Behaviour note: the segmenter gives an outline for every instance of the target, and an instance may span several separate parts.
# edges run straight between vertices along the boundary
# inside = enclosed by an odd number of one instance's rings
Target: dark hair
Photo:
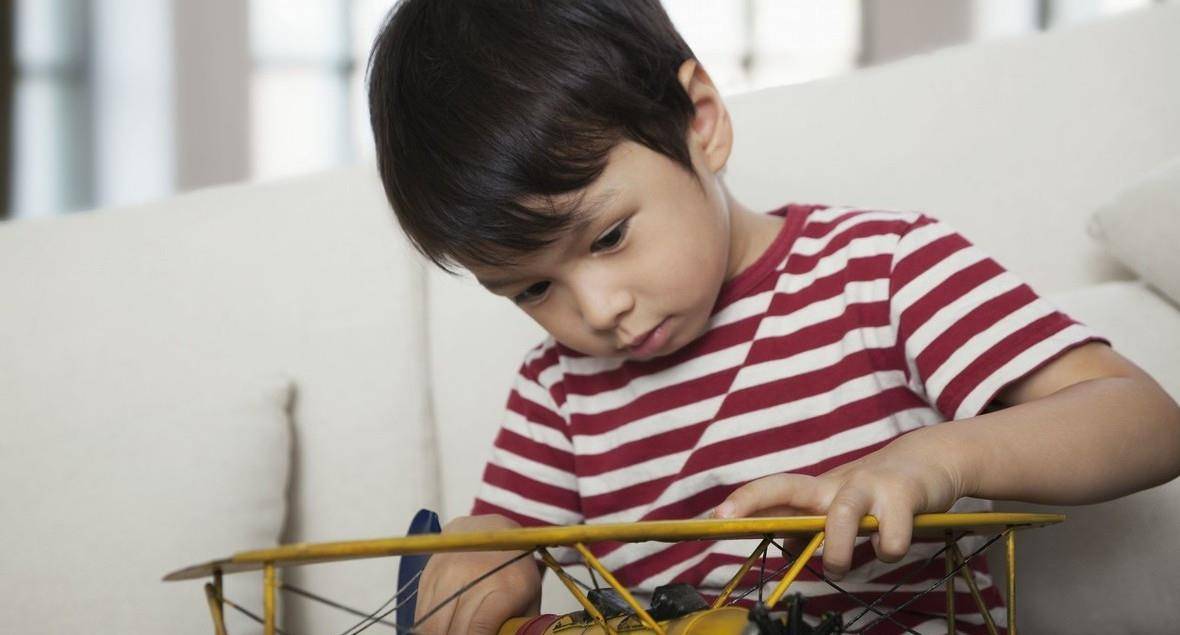
[[[604,171],[611,148],[626,138],[669,157],[694,174],[685,136],[695,108],[676,76],[681,63],[694,57],[657,0],[402,0],[391,10],[370,54],[368,73],[369,106],[379,171],[387,197],[401,225],[417,248],[442,268],[464,263],[503,265],[554,240],[573,222],[579,201],[558,205],[552,197],[586,188]]]

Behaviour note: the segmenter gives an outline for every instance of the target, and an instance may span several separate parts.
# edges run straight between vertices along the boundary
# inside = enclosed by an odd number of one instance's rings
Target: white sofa
[[[210,632],[199,584],[157,582],[167,570],[274,542],[360,538],[400,534],[418,507],[436,508],[448,517],[467,512],[513,371],[540,331],[508,304],[425,266],[400,237],[371,167],[356,167],[275,183],[216,188],[138,207],[0,225],[0,450],[0,587],[6,632]],[[1060,32],[948,50],[820,82],[768,90],[730,99],[738,140],[726,179],[739,198],[762,209],[794,201],[924,210],[949,221],[1032,284],[1111,336],[1180,397],[1180,311],[1131,283],[1093,286],[1133,278],[1086,235],[1087,218],[1099,203],[1180,151],[1180,5],[1146,10]],[[1116,503],[1069,511],[1078,520],[1019,539],[1019,617],[1026,632],[1158,633],[1177,623],[1179,490],[1165,486]],[[393,560],[292,568],[287,581],[363,607],[377,607],[394,589]],[[355,621],[292,598],[283,602],[282,627],[292,633],[339,632]],[[231,583],[226,593],[258,609],[258,578]],[[231,633],[258,630],[235,615]],[[1134,337],[1152,331],[1153,347]]]

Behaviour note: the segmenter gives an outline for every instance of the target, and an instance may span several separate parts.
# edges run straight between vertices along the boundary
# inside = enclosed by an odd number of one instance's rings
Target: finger
[[[740,487],[730,494],[713,512],[714,518],[737,518],[750,516],[763,510],[779,507],[789,507],[797,509],[820,509],[820,488],[816,477],[786,473],[772,475],[755,480]]]
[[[883,561],[892,563],[901,560],[908,551],[912,540],[913,518],[910,507],[906,505],[888,504],[879,502],[872,511],[873,515],[877,517],[879,522],[877,533],[873,534],[872,539],[873,546],[878,558]]]
[[[773,506],[753,513],[748,515],[750,517],[778,517],[797,516],[806,514],[807,510],[801,510],[797,508],[789,506]]]
[[[478,586],[470,591],[471,597],[465,597],[463,604],[457,607],[448,632],[453,633],[467,633],[473,635],[494,635],[498,632],[499,628],[509,617],[513,617],[511,608],[504,605],[502,592],[493,589],[481,594],[477,594]]]
[[[424,593],[420,587],[415,610],[415,620],[421,625],[414,631],[426,635],[442,635],[451,632],[450,625],[455,608],[460,599],[450,602],[428,617],[429,613],[436,608],[439,596],[430,587]]]
[[[825,527],[825,537],[823,553],[823,565],[826,576],[833,580],[840,580],[850,568],[853,549],[857,535],[860,521],[867,513],[871,504],[870,498],[865,491],[853,487],[845,487],[837,493],[828,509]]]

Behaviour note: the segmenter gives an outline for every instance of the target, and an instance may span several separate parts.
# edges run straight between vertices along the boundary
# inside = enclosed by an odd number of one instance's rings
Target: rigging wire
[[[227,598],[223,595],[219,593],[215,593],[216,599],[241,613],[259,624],[265,624],[264,619]],[[291,635],[276,626],[274,631],[279,635]]]
[[[1007,534],[1007,532],[1001,532],[990,539],[983,545],[964,558],[961,563],[939,580],[929,587],[895,608],[889,615],[895,614],[951,579],[961,571],[974,558],[984,551],[999,539]],[[880,622],[882,618],[878,618],[865,627],[855,631],[847,631],[851,634],[866,632],[865,631]]]
[[[362,620],[351,626],[340,635],[350,635],[360,632],[375,623],[390,624],[382,619],[387,617],[389,613],[395,611],[414,599],[417,594],[417,587],[390,610],[378,616],[388,605],[396,600],[404,592],[419,579],[424,569],[417,572],[388,599],[372,612],[364,616]],[[394,623],[394,627],[398,633],[404,632],[401,627]]]
[[[940,556],[948,550],[948,546],[945,543],[944,546],[927,558],[924,564],[920,567],[914,569],[901,580],[892,587],[881,594],[860,613],[853,618],[845,628],[849,628],[867,614],[871,608],[875,606],[900,587],[913,581],[916,576],[927,568]],[[963,532],[958,538],[954,538],[954,543],[965,536],[967,532]]]
[[[417,628],[425,621],[431,617],[445,606],[484,580],[510,565],[530,555],[532,551],[524,551],[517,555],[489,570],[475,579],[461,587],[456,591],[433,607],[412,626],[408,631],[396,626],[398,633],[415,633]],[[371,619],[381,620],[393,612],[412,597],[412,595],[394,607],[379,613],[380,609],[374,612]],[[343,635],[354,635],[368,629],[376,621],[371,621],[355,630],[350,629],[351,633],[347,632]]]

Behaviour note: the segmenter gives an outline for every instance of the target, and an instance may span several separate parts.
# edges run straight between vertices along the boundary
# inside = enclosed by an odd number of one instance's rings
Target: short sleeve
[[[1002,388],[1032,372],[1073,347],[1099,338],[1088,328],[1055,309],[1028,286],[948,226],[927,216],[920,216],[899,238],[890,269],[890,320],[907,361],[911,385],[948,419],[962,419],[980,414]]]
[[[574,462],[574,452],[566,420],[554,394],[560,395],[560,373],[555,346],[544,346],[531,353],[519,370],[508,400],[500,429],[495,439],[490,459],[486,465],[480,490],[473,507],[473,514],[501,514],[525,526],[575,524],[582,521]]]

